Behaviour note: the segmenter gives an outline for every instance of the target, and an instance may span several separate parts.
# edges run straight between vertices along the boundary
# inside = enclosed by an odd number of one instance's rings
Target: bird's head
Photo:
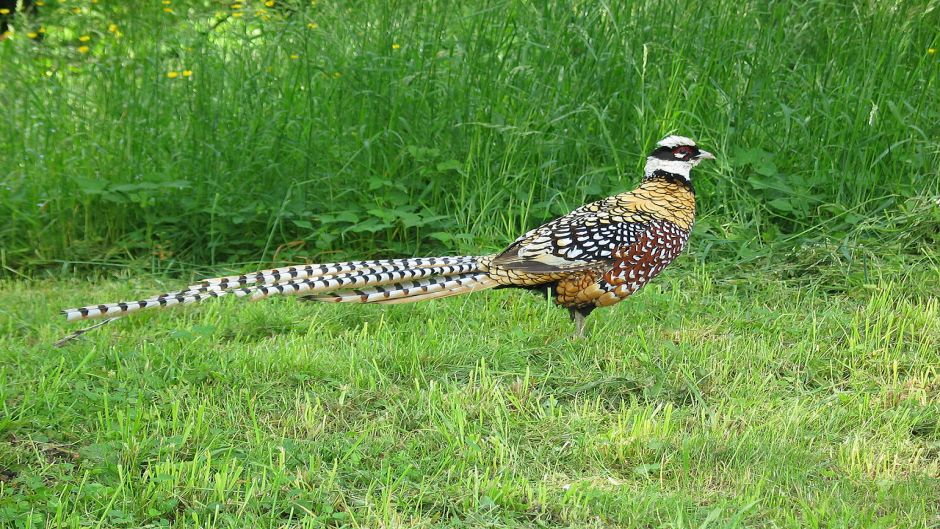
[[[699,164],[704,159],[715,159],[714,155],[698,148],[693,140],[682,136],[670,135],[658,142],[657,147],[648,157],[645,172],[645,178],[652,178],[659,173],[666,173],[679,176],[686,181],[691,182],[690,172],[692,168]]]

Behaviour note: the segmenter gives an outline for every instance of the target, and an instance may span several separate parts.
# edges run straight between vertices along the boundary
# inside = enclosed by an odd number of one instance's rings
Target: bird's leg
[[[575,322],[576,328],[573,338],[585,338],[584,329],[586,317],[584,313],[577,309],[571,308],[569,312],[571,319]]]

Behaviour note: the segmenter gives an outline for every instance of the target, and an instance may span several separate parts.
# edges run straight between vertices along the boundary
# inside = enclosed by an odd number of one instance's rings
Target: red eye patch
[[[677,158],[685,158],[689,156],[693,153],[691,148],[687,146],[680,146],[672,150],[674,156]]]

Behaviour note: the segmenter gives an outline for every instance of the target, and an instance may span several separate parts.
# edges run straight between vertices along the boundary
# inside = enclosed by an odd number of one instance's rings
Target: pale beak
[[[700,159],[705,159],[714,160],[716,159],[714,155],[711,153],[703,150],[699,150],[699,155],[696,157]]]

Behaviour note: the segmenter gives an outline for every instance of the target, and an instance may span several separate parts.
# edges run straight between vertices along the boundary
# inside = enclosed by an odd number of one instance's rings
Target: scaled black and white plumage
[[[62,311],[68,321],[102,317],[115,318],[146,309],[189,304],[227,295],[260,299],[273,295],[302,294],[305,299],[327,302],[404,303],[450,296],[495,287],[551,289],[558,304],[568,308],[577,324],[577,334],[582,334],[584,319],[594,308],[613,305],[637,291],[680,254],[686,245],[695,215],[695,202],[690,170],[703,160],[715,157],[699,148],[691,139],[671,135],[660,141],[648,158],[643,181],[636,189],[591,203],[525,233],[500,254],[487,255],[358,261],[283,267],[246,274],[207,279],[181,290],[139,300],[86,306]]]

